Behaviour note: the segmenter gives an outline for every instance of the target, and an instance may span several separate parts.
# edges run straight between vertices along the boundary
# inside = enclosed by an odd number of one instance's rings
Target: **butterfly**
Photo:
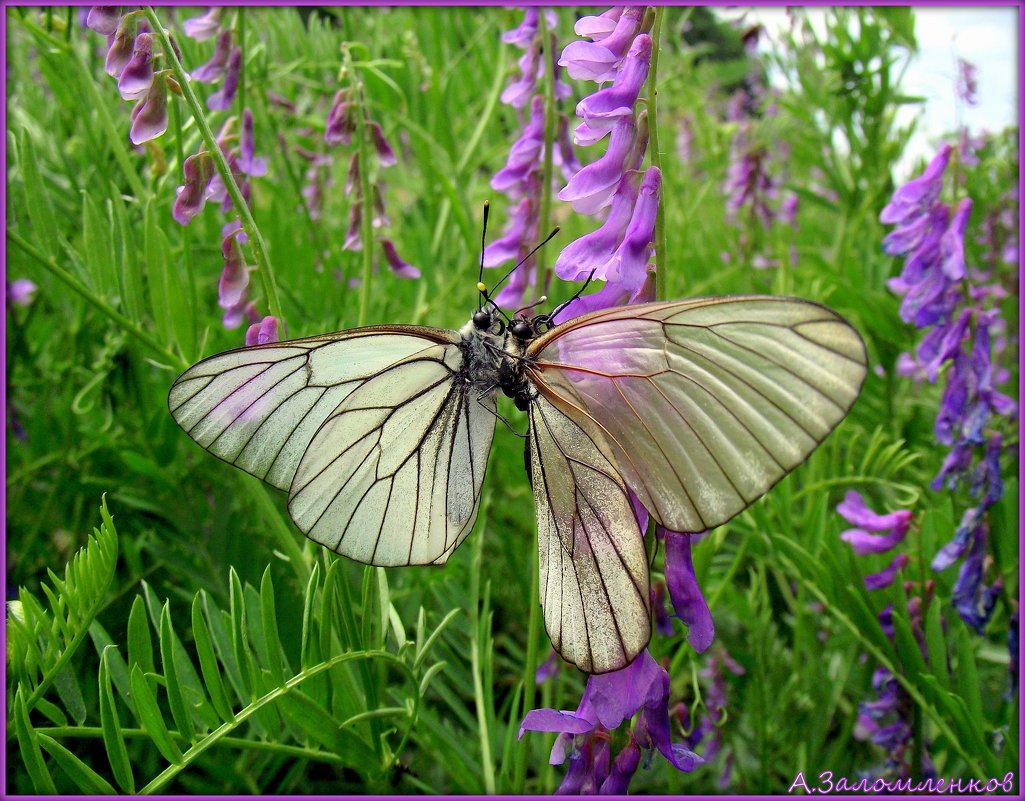
[[[483,303],[459,331],[423,326],[381,325],[232,350],[201,361],[178,377],[169,392],[169,412],[188,435],[210,453],[288,493],[287,511],[298,528],[325,548],[362,563],[383,566],[443,564],[474,526],[496,423],[499,392],[529,416],[526,458],[537,513],[540,597],[547,633],[560,656],[593,675],[624,668],[648,645],[651,627],[648,559],[633,498],[665,529],[681,532],[704,532],[733,518],[802,462],[846,415],[857,397],[866,372],[866,352],[858,331],[832,310],[805,299],[768,296],[725,296],[615,307],[554,323],[566,304],[547,314],[505,316],[479,283]]]

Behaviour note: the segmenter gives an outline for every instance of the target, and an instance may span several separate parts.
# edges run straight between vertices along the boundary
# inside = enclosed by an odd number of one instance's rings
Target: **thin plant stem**
[[[241,128],[245,106],[245,80],[246,74],[244,53],[245,55],[245,8],[240,6],[237,10],[236,23],[238,42],[238,46],[244,55],[240,60],[239,65],[238,89],[237,93],[238,107],[238,121]]]
[[[528,604],[530,611],[528,622],[527,648],[522,677],[523,691],[521,720],[533,709],[536,687],[537,653],[537,644],[540,620],[539,585],[538,532],[534,525],[534,546],[531,559],[531,584]],[[525,747],[516,750],[516,765],[514,794],[523,794],[525,790],[527,766],[527,757],[530,749]]]
[[[374,240],[372,224],[373,212],[373,198],[369,172],[370,162],[366,112],[366,100],[363,84],[354,74],[348,49],[343,49],[346,67],[350,74],[354,100],[356,107],[356,133],[358,141],[358,159],[362,213],[361,222],[362,266],[357,325],[362,326],[366,325],[369,316],[370,290],[373,262],[373,250]]]
[[[651,159],[652,165],[662,173],[662,187],[665,187],[665,180],[659,134],[657,108],[657,75],[660,39],[665,7],[655,7],[654,25],[651,36],[652,46],[647,92],[647,106]],[[655,292],[657,300],[666,300],[666,283],[667,245],[665,215],[665,191],[660,191],[656,214],[655,235]]]
[[[552,200],[553,152],[556,133],[555,86],[555,77],[554,62],[550,50],[552,42],[547,26],[546,15],[542,12],[538,16],[542,41],[541,57],[547,61],[544,73],[544,154],[541,181],[541,199],[538,220],[538,237],[544,237],[551,228]],[[535,256],[535,284],[534,301],[539,300],[548,290],[549,274],[547,261],[543,247]]]
[[[207,148],[211,155],[228,193],[247,233],[254,253],[270,312],[283,326],[284,320],[273,270],[263,237],[233,175],[229,165],[206,118],[203,108],[181,63],[171,45],[168,33],[161,24],[152,7],[146,6],[145,12],[160,42],[164,53],[179,83],[183,97],[190,108]]]
[[[182,241],[182,258],[188,280],[190,296],[190,302],[193,309],[198,308],[198,294],[194,271],[191,243],[191,236],[188,226],[183,226],[181,231]],[[179,170],[184,170],[185,155],[183,145],[183,131],[179,109],[176,101],[169,104],[169,113],[175,133],[175,144]]]

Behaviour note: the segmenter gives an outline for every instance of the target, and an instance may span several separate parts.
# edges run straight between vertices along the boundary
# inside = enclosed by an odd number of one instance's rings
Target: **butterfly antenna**
[[[483,307],[488,299],[486,290],[486,286],[483,282],[484,256],[486,241],[486,236],[490,205],[489,200],[484,200],[483,217],[482,236],[481,245],[479,273],[477,287],[484,300],[478,309],[483,311]]]
[[[496,284],[492,292],[496,291],[512,274],[517,269],[529,259],[542,247],[546,244],[560,232],[560,227],[557,225],[545,239],[537,245],[522,259],[501,278]]]
[[[560,304],[557,308],[547,315],[547,318],[549,322],[572,302],[580,297],[592,280],[596,270],[592,270],[585,281],[571,298]]]
[[[547,296],[542,295],[538,300],[515,311],[513,314],[514,317],[519,314],[534,308],[547,302]]]

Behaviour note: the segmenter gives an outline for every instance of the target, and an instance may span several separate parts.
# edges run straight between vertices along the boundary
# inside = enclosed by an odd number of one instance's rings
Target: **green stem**
[[[336,754],[321,750],[260,740],[250,740],[239,737],[224,736],[215,744],[241,750],[270,752],[278,755],[332,764],[343,768],[346,763]],[[36,728],[36,732],[45,734],[55,739],[68,738],[99,739],[104,735],[101,727],[79,726],[62,726],[64,727]],[[150,734],[141,728],[121,728],[120,733],[127,739],[151,740]],[[169,736],[188,746],[192,741],[178,731],[168,730]]]
[[[531,567],[531,586],[528,604],[530,611],[528,623],[527,648],[522,677],[523,690],[521,719],[525,718],[529,711],[533,710],[536,687],[537,655],[537,644],[540,619],[539,584],[539,560],[536,556],[538,549],[538,533],[535,525],[534,547],[533,552],[535,556],[530,559]],[[525,792],[528,748],[521,745],[516,754],[516,768],[514,794],[521,795]]]
[[[42,253],[12,230],[8,229],[7,234],[9,240],[90,304],[119,325],[128,333],[153,350],[169,363],[179,366],[183,369],[188,366],[181,357],[156,340],[136,323],[130,320],[93,293],[74,276]]]
[[[555,108],[555,72],[553,68],[554,61],[550,51],[551,41],[544,12],[543,8],[538,16],[542,41],[541,46],[541,56],[546,62],[544,73],[544,154],[541,181],[542,192],[538,220],[538,238],[546,236],[551,227],[553,162],[557,119]],[[549,280],[549,271],[543,247],[535,256],[535,284],[534,301],[538,300],[547,291]]]
[[[665,187],[665,178],[662,164],[657,113],[657,75],[660,38],[665,7],[656,7],[654,24],[651,36],[652,47],[648,81],[647,97],[648,119],[651,162],[663,175],[661,187]],[[665,192],[660,190],[656,214],[655,237],[655,261],[656,265],[655,282],[656,287],[655,292],[657,300],[666,300],[666,281],[665,266],[667,262],[667,246],[665,216]]]
[[[191,307],[194,309],[198,308],[198,294],[194,271],[191,243],[191,234],[188,226],[183,226],[181,231],[182,241],[182,258],[189,285]],[[184,170],[185,155],[184,150],[181,117],[178,106],[176,102],[169,102],[169,111],[175,134],[176,151],[179,170]]]
[[[238,46],[244,55],[240,60],[239,69],[237,97],[238,103],[238,119],[240,130],[243,120],[243,114],[245,107],[245,51],[245,10],[242,6],[237,9],[236,21]]]
[[[372,275],[374,238],[372,229],[373,207],[372,187],[369,174],[370,160],[366,113],[366,100],[362,82],[352,74],[352,84],[357,126],[360,197],[358,201],[362,204],[361,231],[362,255],[362,268],[357,325],[362,326],[367,324],[369,312],[371,279]],[[345,54],[348,69],[352,69],[347,48]]]
[[[229,195],[247,233],[259,268],[259,272],[271,315],[276,317],[283,327],[284,320],[272,267],[262,235],[232,173],[229,165],[206,118],[203,108],[179,59],[171,46],[168,33],[161,24],[152,7],[147,6],[145,10],[155,34],[160,40],[163,52],[177,79],[184,97],[191,110],[206,146],[212,157]]]
[[[411,683],[415,686],[415,679],[412,675],[408,666],[394,655],[384,651],[366,651],[341,654],[302,671],[280,687],[274,689],[257,699],[235,715],[234,719],[224,723],[193,746],[183,756],[180,763],[170,765],[138,792],[142,795],[158,793],[176,776],[210,748],[224,740],[230,732],[234,730],[264,707],[271,704],[304,681],[337,665],[350,661],[366,659],[383,659],[399,667],[405,671]]]

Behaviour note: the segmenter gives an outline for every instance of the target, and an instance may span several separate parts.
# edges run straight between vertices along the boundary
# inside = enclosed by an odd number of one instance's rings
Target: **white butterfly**
[[[218,457],[288,492],[289,515],[307,536],[337,553],[371,565],[444,564],[474,525],[497,416],[496,398],[500,389],[529,414],[528,452],[539,530],[540,598],[548,634],[560,655],[590,674],[617,670],[632,662],[650,639],[649,574],[644,542],[629,494],[631,489],[657,523],[672,531],[697,532],[719,526],[747,507],[802,461],[845,416],[858,395],[867,368],[864,345],[856,330],[832,310],[806,300],[763,296],[731,296],[635,305],[598,311],[553,327],[553,314],[514,318],[507,328],[485,292],[483,306],[460,331],[414,326],[377,326],[230,351],[202,361],[179,377],[169,392],[169,411],[191,438]]]

